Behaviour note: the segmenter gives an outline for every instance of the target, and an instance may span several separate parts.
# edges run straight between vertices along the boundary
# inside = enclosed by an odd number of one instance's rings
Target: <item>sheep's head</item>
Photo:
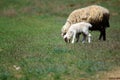
[[[66,36],[67,29],[66,31],[65,25],[64,25],[61,31],[62,32],[61,35],[63,38],[65,34]]]
[[[61,36],[64,37],[64,34],[65,36],[71,24],[67,21],[63,27],[62,26],[61,33],[62,31]]]

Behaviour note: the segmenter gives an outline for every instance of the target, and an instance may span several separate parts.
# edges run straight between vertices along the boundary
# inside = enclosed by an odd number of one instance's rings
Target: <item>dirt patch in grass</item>
[[[120,80],[120,67],[116,68],[115,68],[112,70],[107,72],[103,72],[96,74],[96,76],[92,79],[95,80],[93,79],[102,80]]]
[[[11,8],[12,9],[8,9],[4,10],[2,14],[3,16],[12,17],[17,15],[17,13],[15,9]]]

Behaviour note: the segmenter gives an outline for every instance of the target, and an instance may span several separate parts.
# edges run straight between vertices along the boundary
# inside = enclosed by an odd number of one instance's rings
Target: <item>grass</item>
[[[29,0],[23,0],[19,1],[15,0],[8,2],[5,0],[0,2],[1,6],[0,12],[4,12],[6,10],[13,9],[16,11],[16,15],[12,15],[1,13],[0,22],[0,79],[3,80],[83,80],[96,80],[91,77],[95,76],[100,73],[98,72],[104,72],[120,66],[119,60],[120,60],[119,56],[120,56],[120,35],[119,31],[120,31],[119,23],[120,19],[119,16],[120,12],[118,10],[120,7],[118,4],[118,0],[112,1],[107,1],[103,2],[98,0],[89,0],[87,5],[85,0],[80,2],[78,1],[80,0],[73,1],[75,0],[68,0],[62,1],[56,0],[52,3],[47,1],[48,0],[40,0],[42,1],[37,0],[33,1]],[[67,17],[71,11],[79,7],[87,6],[88,5],[93,3],[95,4],[99,4],[108,8],[111,12],[111,16],[110,23],[111,27],[107,29],[107,41],[99,41],[98,38],[99,33],[97,32],[91,32],[92,36],[92,43],[90,44],[87,43],[83,44],[80,42],[77,44],[71,45],[73,44],[67,44],[65,43],[60,35],[61,31],[60,31]],[[13,66],[15,65],[20,67],[19,71],[18,69],[17,71]],[[21,12],[21,10],[25,10],[25,12]],[[11,8],[7,7],[11,5]],[[2,5],[4,4],[8,6],[6,6]],[[49,8],[48,6],[49,3]]]

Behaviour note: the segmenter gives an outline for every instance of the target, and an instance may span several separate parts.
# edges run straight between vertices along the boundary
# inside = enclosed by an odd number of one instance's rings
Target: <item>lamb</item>
[[[84,43],[86,39],[86,37],[88,37],[88,41],[90,44],[91,40],[90,35],[91,37],[91,35],[88,30],[90,30],[88,29],[92,27],[93,26],[89,23],[83,22],[79,22],[81,23],[72,24],[68,30],[66,34],[65,36],[64,34],[64,39],[65,41],[70,43],[71,37],[72,39],[72,43],[76,42],[75,41],[75,36],[77,39],[77,43],[79,39],[79,36],[82,32],[83,36],[83,40],[82,43]]]
[[[109,10],[103,7],[96,5],[93,5],[83,8],[75,10],[70,14],[65,24],[62,28],[61,30],[62,32],[62,36],[64,36],[67,32],[71,25],[76,23],[83,22],[81,21],[87,22],[93,25],[92,26],[90,29],[91,31],[95,30],[94,31],[98,30],[96,31],[100,31],[100,33],[99,40],[103,39],[105,42],[106,38],[106,28],[109,27],[109,17],[110,15]]]

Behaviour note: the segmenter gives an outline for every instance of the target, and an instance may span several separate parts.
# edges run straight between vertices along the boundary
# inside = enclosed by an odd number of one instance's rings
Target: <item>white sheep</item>
[[[91,35],[88,30],[90,30],[88,29],[92,27],[93,26],[89,23],[83,22],[79,22],[81,23],[72,24],[68,30],[66,34],[65,36],[64,34],[64,39],[65,41],[70,43],[71,37],[72,39],[72,43],[76,42],[75,41],[75,38],[77,38],[77,43],[79,39],[79,34],[83,33],[81,34],[83,34],[83,39],[82,43],[84,43],[86,39],[86,37],[88,37],[88,41],[90,44],[91,40],[91,37],[90,39]]]
[[[83,22],[87,22],[91,24],[92,24],[92,28],[89,29],[91,30],[95,30],[100,31],[100,34],[99,39],[100,41],[102,37],[104,41],[105,39],[106,41],[106,28],[109,27],[109,18],[110,14],[108,10],[108,9],[105,8],[97,5],[94,5],[90,6],[83,8],[75,10],[71,13],[67,19],[66,23],[65,24],[62,28],[61,30],[62,32],[62,36],[64,36],[67,32],[71,25],[77,23],[81,22],[85,21]]]

